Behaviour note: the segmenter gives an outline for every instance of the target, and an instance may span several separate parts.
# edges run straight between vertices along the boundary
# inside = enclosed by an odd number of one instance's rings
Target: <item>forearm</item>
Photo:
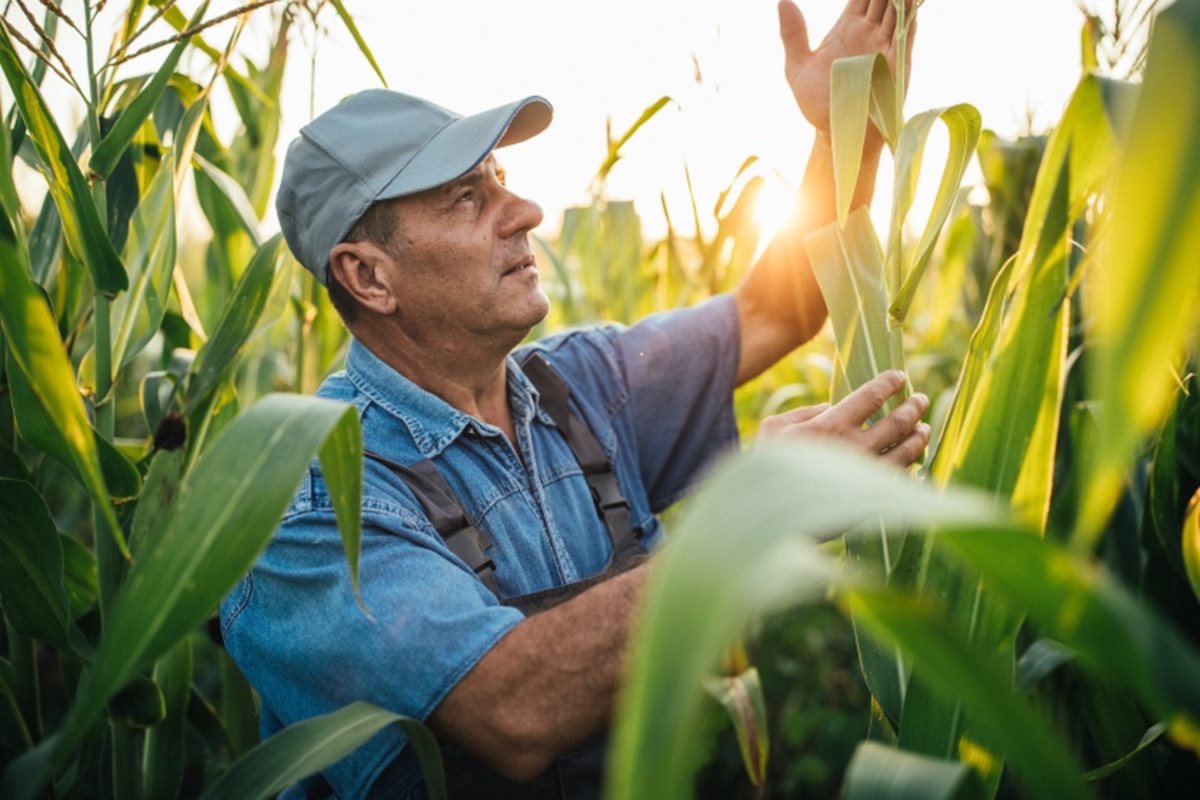
[[[553,760],[602,730],[610,719],[623,665],[630,623],[648,571],[644,565],[591,588],[566,603],[526,619],[501,640],[450,693],[430,717],[430,725],[441,736],[471,752],[490,766],[517,780],[531,779],[546,769]]]
[[[756,376],[791,351],[817,334],[824,323],[827,311],[803,244],[804,237],[837,219],[832,149],[827,134],[818,133],[807,165],[797,201],[797,211],[787,226],[776,235],[735,294],[742,328],[741,356],[738,374],[739,384]],[[871,138],[864,151],[862,165],[851,208],[869,204],[873,195],[881,148],[876,136]]]

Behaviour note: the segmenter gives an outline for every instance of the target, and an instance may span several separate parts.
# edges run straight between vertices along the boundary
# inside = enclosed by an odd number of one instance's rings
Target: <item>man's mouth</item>
[[[536,263],[533,255],[529,254],[511,265],[502,273],[502,277],[520,275],[531,273],[536,274],[537,270]]]

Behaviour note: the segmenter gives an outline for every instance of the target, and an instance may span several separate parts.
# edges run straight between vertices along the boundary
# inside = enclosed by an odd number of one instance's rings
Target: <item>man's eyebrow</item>
[[[443,185],[438,194],[445,195],[452,193],[456,190],[468,186],[474,186],[481,182],[483,178],[483,171],[477,167],[471,171]]]

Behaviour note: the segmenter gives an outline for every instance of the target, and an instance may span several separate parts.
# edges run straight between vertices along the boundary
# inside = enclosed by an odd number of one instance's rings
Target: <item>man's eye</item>
[[[471,200],[474,198],[474,191],[470,189],[464,191],[456,198],[456,202],[463,202]]]

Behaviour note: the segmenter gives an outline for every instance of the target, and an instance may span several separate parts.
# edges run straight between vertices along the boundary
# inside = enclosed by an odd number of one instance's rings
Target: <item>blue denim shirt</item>
[[[364,470],[360,580],[370,618],[357,607],[328,493],[315,460],[262,557],[220,606],[226,648],[260,695],[263,734],[361,699],[424,720],[456,684],[524,615],[502,603],[441,540],[408,487],[386,467],[368,458]],[[513,357],[507,361],[508,395],[521,459],[500,429],[469,416],[412,383],[354,341],[344,371],[327,378],[317,394],[354,404],[361,418],[365,447],[403,465],[430,458],[455,492],[470,519],[488,534],[502,596],[512,597],[574,582],[602,570],[612,548],[577,462]],[[737,311],[731,296],[721,296],[694,308],[656,314],[628,328],[611,326],[556,335],[533,344],[570,387],[572,402],[607,451],[630,509],[631,521],[649,548],[659,543],[663,531],[655,515],[681,497],[711,458],[737,443],[732,397],[740,347]],[[401,756],[373,796],[406,797],[420,777],[402,732],[393,725],[322,774],[340,798],[364,797],[388,762]]]

